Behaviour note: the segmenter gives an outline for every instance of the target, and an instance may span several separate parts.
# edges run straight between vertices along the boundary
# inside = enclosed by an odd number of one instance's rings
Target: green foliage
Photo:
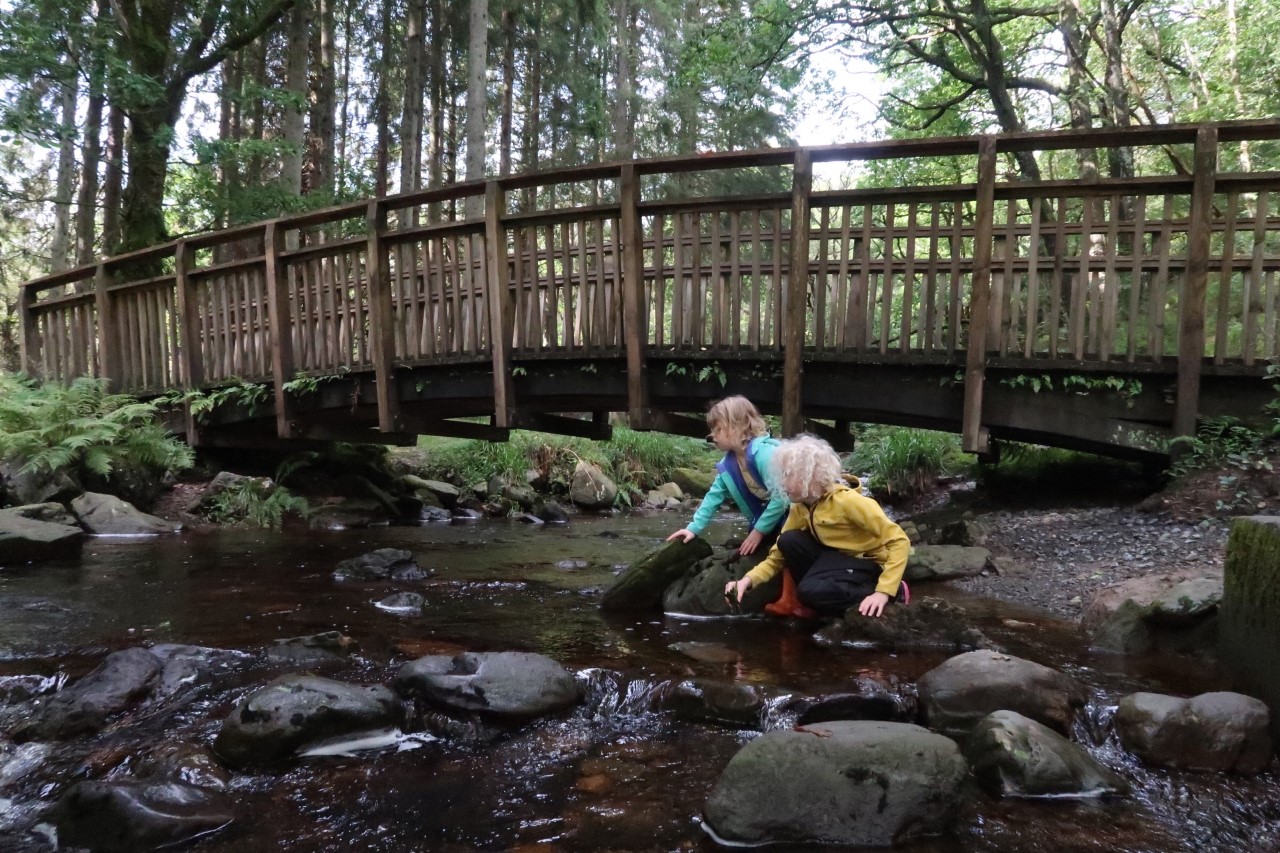
[[[143,402],[124,394],[107,394],[101,382],[90,378],[78,378],[70,386],[44,385],[9,375],[0,375],[0,458],[26,460],[26,469],[69,470],[106,476],[125,459],[160,471],[184,469],[194,463],[193,451],[168,432],[159,422],[160,402]]]
[[[1245,424],[1235,417],[1206,418],[1200,425],[1196,436],[1175,439],[1170,448],[1174,458],[1169,470],[1170,475],[1177,478],[1208,469],[1235,469],[1242,472],[1257,471],[1271,472],[1273,467],[1268,455],[1271,443],[1266,433]]]
[[[927,430],[882,426],[869,426],[859,435],[855,451],[845,459],[845,469],[868,478],[868,486],[874,491],[901,498],[911,498],[924,492],[937,477],[962,469],[967,463],[961,451],[959,438],[953,434]]]
[[[717,381],[722,388],[727,385],[727,373],[717,360],[707,364],[699,364],[695,363],[683,364],[676,362],[667,363],[666,375],[693,376],[698,382],[703,383],[713,380]]]
[[[249,522],[259,527],[274,529],[281,527],[285,517],[292,514],[305,519],[310,513],[310,506],[306,500],[292,494],[285,488],[257,478],[247,478],[235,483],[208,499],[204,513],[209,520],[223,524]]]
[[[189,391],[175,390],[159,398],[163,405],[174,406],[189,404],[192,415],[201,423],[206,422],[211,413],[222,406],[243,406],[251,416],[256,412],[258,406],[266,402],[270,395],[270,387],[262,383],[251,383],[240,380],[236,380],[229,384],[204,391]]]

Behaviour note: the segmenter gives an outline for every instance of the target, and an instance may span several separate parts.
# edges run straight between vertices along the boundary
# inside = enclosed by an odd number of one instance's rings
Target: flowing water
[[[729,758],[759,731],[678,721],[647,709],[647,696],[662,681],[695,677],[752,683],[780,695],[841,692],[857,674],[885,674],[909,683],[947,657],[942,653],[898,654],[819,646],[798,625],[757,618],[700,620],[655,614],[637,619],[600,614],[595,600],[618,568],[656,547],[679,519],[659,517],[576,518],[569,526],[538,528],[500,521],[336,532],[216,532],[147,540],[93,539],[79,562],[0,571],[0,702],[6,684],[56,684],[89,671],[107,651],[168,641],[257,653],[274,640],[336,629],[359,644],[347,663],[322,674],[362,684],[388,683],[400,663],[425,654],[505,650],[540,651],[578,672],[589,701],[566,717],[538,722],[486,747],[416,736],[385,739],[379,748],[301,758],[276,770],[236,775],[230,788],[241,817],[233,826],[194,845],[199,851],[636,850],[717,849],[698,826],[702,805]],[[1181,851],[1280,849],[1280,789],[1272,775],[1250,778],[1144,770],[1115,747],[1105,723],[1118,697],[1138,689],[1189,694],[1230,686],[1211,663],[1088,655],[1070,626],[1029,610],[945,592],[968,608],[980,628],[1010,652],[1069,672],[1091,686],[1095,698],[1077,732],[1094,754],[1134,784],[1132,797],[1102,801],[995,801],[976,792],[967,796],[954,835],[906,847],[912,851]],[[212,743],[222,719],[245,693],[283,670],[256,662],[172,705],[132,713],[99,735],[24,753],[33,770],[0,761],[0,848],[74,782],[86,778],[127,778],[139,755],[161,742]],[[435,576],[419,584],[339,583],[330,574],[339,561],[379,547],[409,548]],[[427,598],[421,615],[396,615],[374,605],[396,589],[415,589]],[[712,542],[736,532],[727,520],[712,527]],[[694,657],[671,647],[682,642],[711,652]],[[790,726],[786,715],[772,715],[763,726]],[[585,561],[586,568],[557,568],[563,560]]]

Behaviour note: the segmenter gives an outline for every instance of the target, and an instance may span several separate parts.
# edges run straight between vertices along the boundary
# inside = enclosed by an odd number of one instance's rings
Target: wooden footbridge
[[[509,177],[378,199],[195,236],[29,282],[20,291],[25,371],[53,382],[93,375],[136,395],[243,385],[217,394],[226,404],[177,425],[194,444],[253,445],[310,440],[411,442],[418,433],[502,438],[514,427],[605,437],[609,412],[628,412],[634,427],[704,434],[697,412],[725,393],[743,393],[782,417],[785,432],[814,428],[841,443],[852,420],[961,431],[966,450],[983,453],[994,436],[1122,454],[1163,454],[1168,438],[1193,432],[1199,417],[1256,414],[1273,393],[1264,376],[1279,354],[1280,172],[1231,171],[1243,144],[1257,161],[1274,156],[1280,121],[848,144],[639,161]],[[867,174],[893,174],[892,161],[959,156],[976,165],[976,183],[813,190],[813,164],[844,163]],[[1067,166],[1115,147],[1142,149],[1168,173],[1124,179],[1018,181],[1003,173],[1013,154],[1034,151]],[[766,178],[791,192],[751,192]]]

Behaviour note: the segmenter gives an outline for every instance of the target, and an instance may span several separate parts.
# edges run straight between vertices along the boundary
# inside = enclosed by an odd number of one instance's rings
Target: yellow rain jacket
[[[889,519],[876,501],[861,494],[857,478],[849,478],[853,486],[834,484],[811,508],[802,503],[792,503],[780,533],[792,530],[807,530],[823,545],[857,558],[868,559],[880,564],[882,570],[875,590],[891,597],[896,595],[904,573],[910,551],[910,542],[901,527]],[[784,567],[785,559],[775,543],[766,558],[746,575],[755,587],[770,580]]]

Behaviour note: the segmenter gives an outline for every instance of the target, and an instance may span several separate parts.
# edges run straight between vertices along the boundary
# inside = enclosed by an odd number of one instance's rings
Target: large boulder
[[[1114,718],[1117,733],[1123,746],[1147,764],[1194,770],[1212,770],[1254,774],[1264,771],[1272,758],[1272,742],[1269,730],[1270,718],[1267,706],[1259,700],[1238,693],[1216,692],[1185,699],[1158,694],[1140,692],[1124,697],[1120,702]]]
[[[1220,576],[1191,569],[1143,576],[1102,587],[1090,600],[1082,613],[1081,625],[1093,650],[1135,654],[1157,650],[1180,653],[1201,651],[1216,645],[1216,606],[1221,599],[1222,581]]]
[[[174,782],[87,781],[76,784],[66,792],[52,811],[51,818],[57,829],[60,847],[87,848],[97,853],[129,853],[177,844],[225,827],[233,821],[234,814],[230,800],[219,792]]]
[[[162,671],[162,663],[156,656],[141,648],[132,648],[110,654],[101,665],[71,685],[50,696],[32,700],[30,715],[13,731],[16,740],[59,739],[99,731],[112,716],[127,709],[151,693]]]
[[[242,767],[270,764],[287,758],[308,744],[343,735],[398,725],[402,716],[402,705],[391,691],[382,686],[362,687],[311,675],[290,674],[279,678],[245,697],[224,721],[213,747],[219,756],[233,766]]]
[[[599,606],[606,610],[658,610],[662,605],[664,592],[671,583],[679,578],[697,562],[712,555],[712,547],[702,537],[696,537],[687,543],[675,539],[646,556],[623,572],[603,595]],[[720,592],[723,598],[723,585]]]
[[[757,685],[702,679],[691,679],[677,682],[669,682],[656,692],[654,705],[657,709],[673,713],[677,718],[688,721],[722,723],[740,727],[758,728],[767,698],[765,691]]]
[[[955,652],[995,648],[994,644],[972,624],[973,620],[960,606],[936,597],[919,597],[907,606],[889,605],[880,617],[867,617],[850,607],[843,619],[832,623],[819,630],[815,637],[818,642],[827,645],[842,645],[857,648],[907,649],[942,649]]]
[[[401,481],[403,485],[425,500],[428,493],[435,499],[429,503],[434,506],[442,506],[447,509],[451,509],[458,503],[461,493],[457,486],[441,481],[422,478],[412,474],[402,476]]]
[[[992,554],[985,548],[950,544],[940,545],[919,545],[912,548],[904,574],[905,579],[910,582],[950,580],[978,576],[987,566]]]
[[[1143,614],[1143,618],[1149,623],[1177,628],[1184,627],[1193,627],[1217,611],[1223,596],[1223,578],[1215,576],[1194,578],[1181,582],[1166,590],[1152,601]]]
[[[737,580],[762,560],[766,554],[760,552],[746,557],[739,557],[735,550],[702,559],[695,563],[667,586],[662,599],[662,609],[668,613],[701,616],[721,616],[733,614],[748,614],[762,612],[765,605],[777,599],[781,586],[781,574],[759,586],[753,586],[744,596],[742,602],[731,604],[723,593],[728,582]]]
[[[979,720],[967,738],[966,753],[975,778],[984,789],[994,796],[1017,797],[1071,797],[1080,798],[1127,793],[1128,785],[1122,778],[1096,761],[1084,748],[1041,724],[1013,711],[997,711]]]
[[[500,720],[522,721],[568,709],[581,701],[581,691],[574,675],[554,660],[539,654],[518,652],[462,653],[455,656],[427,656],[402,665],[392,684],[401,695],[423,699],[429,703],[455,713],[477,713]]]
[[[112,495],[87,492],[72,500],[70,506],[80,522],[92,535],[152,535],[176,533],[183,527],[180,523],[169,521],[141,512],[130,504]]]
[[[30,562],[79,556],[85,536],[81,527],[33,519],[13,510],[2,510],[0,514],[0,565],[11,566]]]
[[[431,574],[418,566],[412,552],[403,549],[383,548],[338,563],[333,574],[334,578],[341,581],[389,580],[402,581],[412,581],[426,579]]]
[[[672,480],[681,490],[685,494],[700,498],[704,496],[710,489],[716,476],[715,471],[704,471],[688,468],[675,468],[672,473]]]
[[[1044,724],[1061,733],[1069,733],[1075,713],[1088,699],[1088,689],[1074,678],[1042,665],[1009,655],[986,650],[977,650],[953,657],[922,676],[916,684],[923,718],[930,727],[949,733],[964,734],[986,715],[999,710],[1012,710]]]
[[[584,509],[607,509],[613,506],[618,493],[617,487],[610,478],[605,475],[598,466],[584,460],[577,463],[571,479],[570,488],[570,498],[573,503]]]
[[[136,761],[135,770],[138,777],[152,781],[170,781],[218,791],[226,790],[231,782],[231,774],[206,746],[180,741],[165,741],[146,752]]]
[[[29,468],[25,459],[0,460],[0,492],[6,496],[9,503],[22,505],[69,501],[84,490],[73,474],[61,468],[51,470],[45,467]]]
[[[728,764],[706,803],[704,825],[721,842],[742,846],[813,843],[883,847],[946,831],[954,818],[967,765],[954,741],[911,724],[871,721],[841,721],[802,726],[793,730],[769,732],[745,745]]]

